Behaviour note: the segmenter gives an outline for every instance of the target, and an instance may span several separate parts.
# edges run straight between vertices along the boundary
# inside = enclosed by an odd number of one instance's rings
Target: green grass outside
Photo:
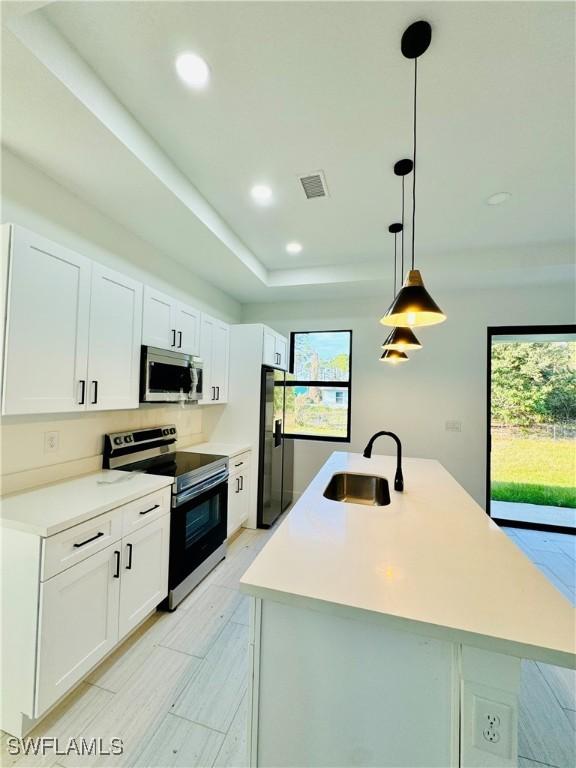
[[[492,482],[491,487],[491,499],[499,501],[528,503],[536,505],[555,506],[567,508],[576,508],[576,489],[557,486],[550,486],[531,484]]]
[[[497,500],[576,508],[576,447],[573,440],[542,440],[515,437],[511,438],[495,436],[492,443],[491,471],[492,475],[491,498]]]

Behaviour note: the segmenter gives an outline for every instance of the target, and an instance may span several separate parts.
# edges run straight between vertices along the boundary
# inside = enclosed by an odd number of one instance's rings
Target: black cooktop
[[[176,451],[174,452],[133,463],[122,466],[122,469],[128,471],[138,471],[155,475],[163,475],[175,477],[179,477],[203,468],[219,460],[227,458],[224,456]]]

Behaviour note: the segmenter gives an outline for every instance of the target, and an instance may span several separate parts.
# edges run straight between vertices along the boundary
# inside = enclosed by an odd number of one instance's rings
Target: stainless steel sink
[[[347,503],[381,506],[390,505],[390,498],[388,482],[385,478],[369,475],[341,472],[333,475],[324,492],[324,497],[331,500]]]

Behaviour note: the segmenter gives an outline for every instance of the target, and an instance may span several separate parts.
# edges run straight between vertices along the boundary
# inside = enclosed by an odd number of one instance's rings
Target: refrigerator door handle
[[[274,447],[280,446],[282,442],[282,422],[279,418],[275,420],[274,435]]]

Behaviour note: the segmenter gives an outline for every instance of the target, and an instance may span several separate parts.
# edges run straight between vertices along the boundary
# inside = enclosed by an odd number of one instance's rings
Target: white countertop
[[[575,645],[576,614],[569,602],[500,529],[437,461],[421,459],[403,459],[405,493],[397,493],[392,489],[396,457],[374,456],[369,461],[360,455],[337,452],[332,455],[241,579],[241,590],[259,597],[331,611],[348,617],[387,622],[390,626],[514,655],[572,667],[576,666]],[[390,485],[391,505],[379,507],[342,503],[325,499],[322,494],[333,473],[341,470],[386,476]]]
[[[202,442],[180,450],[188,452],[192,452],[225,456],[231,458],[244,452],[251,451],[251,445],[247,443],[233,444],[218,442]]]
[[[166,476],[159,476],[115,470],[103,470],[103,471],[6,497],[1,500],[0,523],[2,527],[14,528],[43,537],[48,537],[128,502],[172,484],[173,478]]]

